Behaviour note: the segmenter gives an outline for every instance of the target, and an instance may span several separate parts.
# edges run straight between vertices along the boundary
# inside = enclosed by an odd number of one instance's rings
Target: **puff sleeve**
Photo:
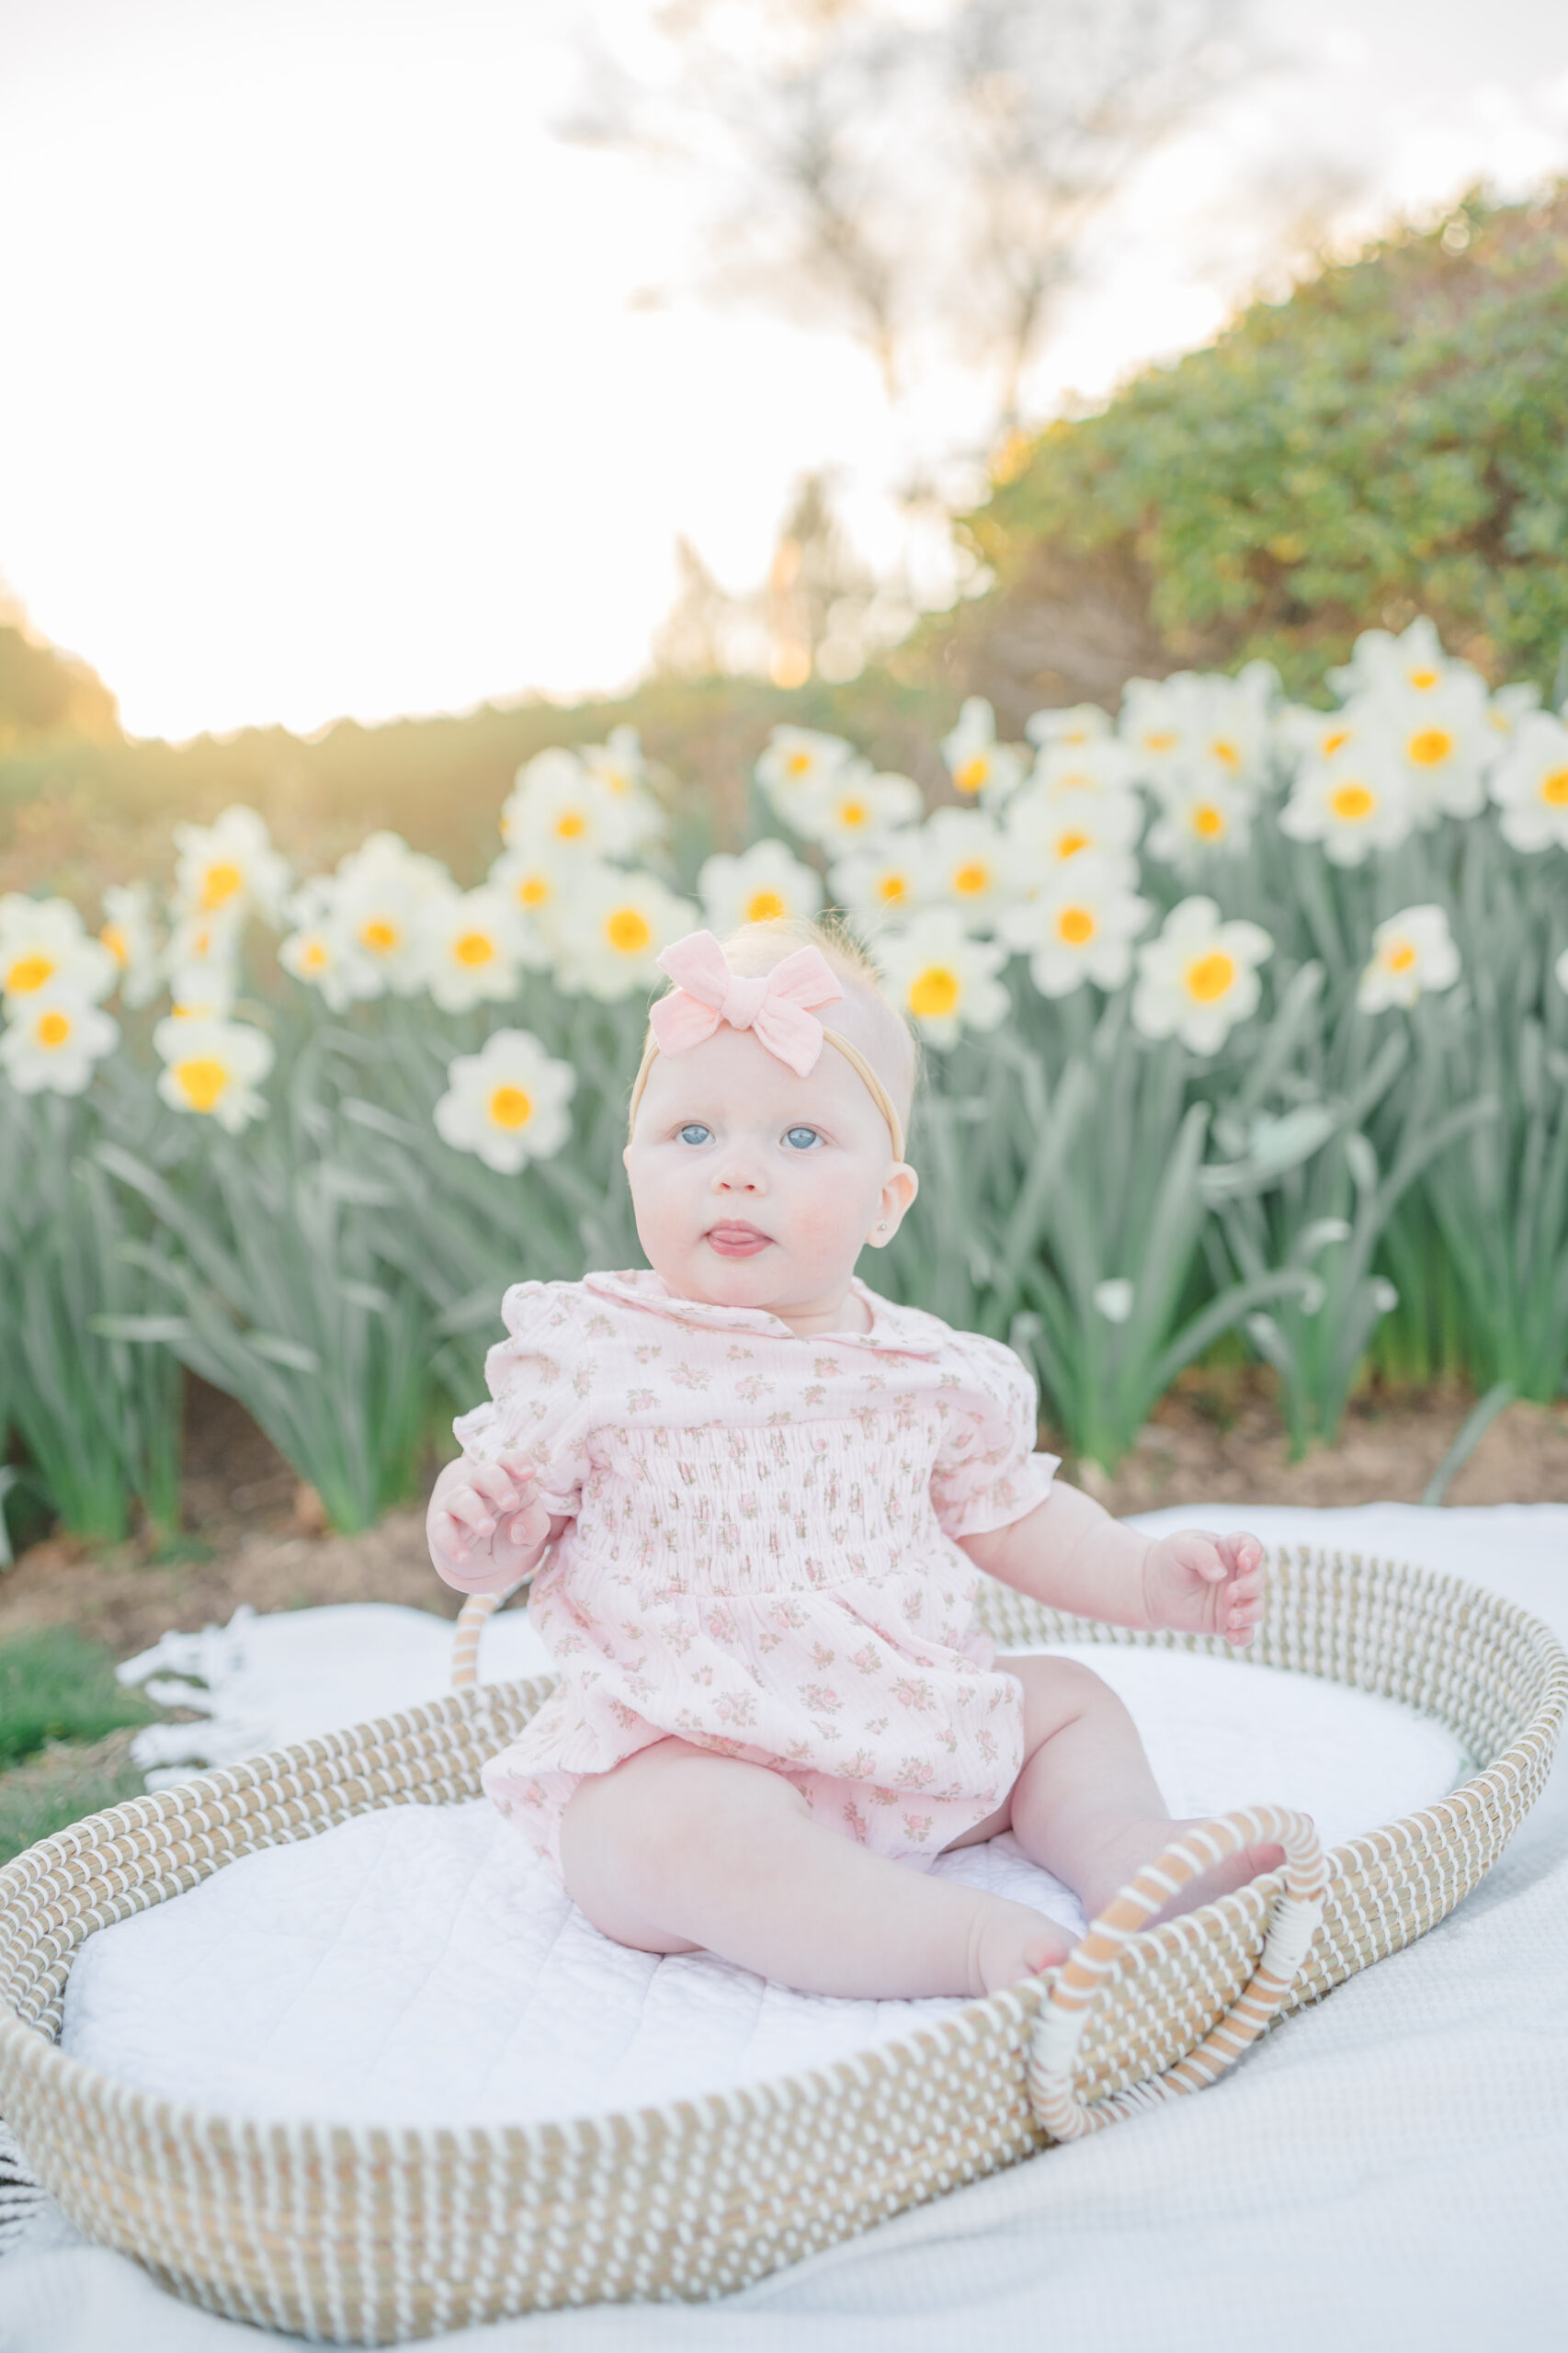
[[[456,1419],[451,1427],[467,1458],[483,1463],[508,1452],[524,1456],[535,1469],[541,1500],[553,1516],[573,1517],[579,1508],[588,1454],[595,1379],[593,1342],[584,1328],[585,1320],[577,1284],[530,1281],[512,1286],[504,1296],[501,1313],[509,1337],[489,1349],[484,1369],[492,1399]]]
[[[1035,1451],[1038,1418],[1036,1382],[1012,1349],[981,1335],[955,1334],[950,1363],[942,1369],[957,1376],[941,1392],[944,1427],[931,1474],[930,1492],[938,1524],[951,1539],[990,1532],[1022,1518],[1049,1495],[1061,1458]]]

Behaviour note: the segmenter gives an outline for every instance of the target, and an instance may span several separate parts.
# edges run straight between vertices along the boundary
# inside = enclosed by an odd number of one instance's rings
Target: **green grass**
[[[138,1726],[156,1720],[157,1711],[138,1692],[116,1684],[112,1654],[106,1646],[87,1640],[68,1627],[46,1627],[20,1634],[0,1644],[0,1768],[23,1763],[51,1740],[92,1743],[120,1728]]]
[[[87,1815],[146,1792],[142,1771],[129,1759],[130,1731],[125,1728],[89,1746],[54,1746],[34,1762],[0,1774],[0,1866],[7,1863],[33,1845]]]

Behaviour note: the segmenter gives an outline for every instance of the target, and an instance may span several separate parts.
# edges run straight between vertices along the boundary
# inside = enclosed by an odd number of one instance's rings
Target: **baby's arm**
[[[447,1465],[437,1479],[427,1513],[426,1531],[433,1564],[443,1580],[461,1592],[499,1592],[532,1574],[547,1545],[558,1536],[567,1520],[551,1516],[539,1496],[534,1470],[519,1454],[502,1454],[494,1463],[479,1463],[465,1457]]]
[[[1057,1481],[1049,1495],[1025,1518],[1002,1529],[957,1540],[980,1569],[1042,1602],[1074,1614],[1141,1629],[1166,1628],[1221,1635],[1238,1648],[1250,1644],[1264,1610],[1263,1546],[1246,1532],[1222,1536],[1193,1529],[1153,1539],[1116,1520],[1085,1493]]]

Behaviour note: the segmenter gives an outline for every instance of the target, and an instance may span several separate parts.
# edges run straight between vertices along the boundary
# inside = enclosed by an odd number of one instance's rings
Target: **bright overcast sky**
[[[891,422],[870,363],[849,343],[702,299],[689,194],[677,177],[551,135],[574,87],[566,0],[0,0],[0,206],[7,224],[7,353],[0,373],[0,578],[41,633],[89,659],[118,695],[132,733],[173,734],[457,709],[534,688],[562,696],[631,682],[674,592],[674,540],[683,530],[733,588],[759,579],[794,478],[816,464],[841,467],[852,521],[873,556],[893,551],[889,488],[911,458],[960,444],[977,410],[962,382],[937,387],[914,417]],[[1362,176],[1358,218],[1441,202],[1483,174],[1517,189],[1568,165],[1568,11],[1551,0],[1256,0],[1259,28],[1298,60],[1148,170],[1029,389],[1040,415],[1067,390],[1096,394],[1142,359],[1205,340],[1258,266],[1256,223],[1290,199],[1288,158],[1346,164]],[[600,15],[635,24],[646,0],[609,0]]]

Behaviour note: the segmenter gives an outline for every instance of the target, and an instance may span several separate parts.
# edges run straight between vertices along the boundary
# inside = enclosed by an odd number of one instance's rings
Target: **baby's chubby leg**
[[[620,1943],[656,1953],[705,1949],[802,1991],[844,1996],[901,1998],[987,1994],[1064,1959],[1072,1939],[1039,1912],[869,1852],[812,1818],[801,1794],[778,1773],[668,1737],[577,1786],[562,1820],[561,1848],[566,1889],[596,1927]]]
[[[996,1662],[1024,1686],[1025,1760],[1005,1806],[953,1843],[954,1847],[978,1842],[1009,1827],[1027,1854],[1074,1889],[1091,1922],[1133,1875],[1195,1824],[1172,1819],[1157,1789],[1133,1722],[1122,1702],[1101,1678],[1077,1661],[1023,1655]],[[1166,1912],[1191,1910],[1283,1861],[1282,1848],[1262,1846],[1244,1848],[1189,1883]]]

